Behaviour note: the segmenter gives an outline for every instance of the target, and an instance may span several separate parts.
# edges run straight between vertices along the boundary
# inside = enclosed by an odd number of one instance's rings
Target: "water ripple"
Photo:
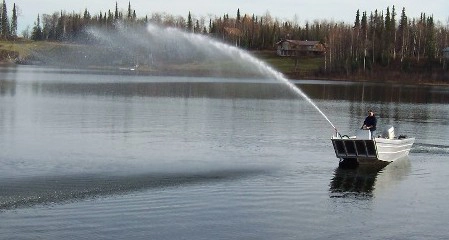
[[[449,153],[449,147],[448,145],[430,144],[419,143],[415,143],[412,149],[411,150],[412,153],[417,153],[436,154],[445,154]]]
[[[136,191],[154,188],[159,188],[174,187],[189,184],[194,184],[204,182],[231,180],[262,173],[265,170],[224,170],[223,171],[192,173],[175,173],[163,174],[159,173],[124,176],[90,175],[68,176],[53,176],[37,177],[18,180],[8,179],[1,181],[0,186],[2,193],[0,197],[0,211],[3,210],[31,207],[35,205],[43,205],[77,201],[104,196],[120,194],[124,194]]]

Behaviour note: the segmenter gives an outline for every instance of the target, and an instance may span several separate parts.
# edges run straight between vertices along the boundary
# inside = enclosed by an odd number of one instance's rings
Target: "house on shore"
[[[324,54],[326,49],[324,45],[318,41],[306,41],[292,40],[288,40],[284,39],[276,43],[277,47],[277,55],[280,56],[289,56],[312,55],[322,55]]]

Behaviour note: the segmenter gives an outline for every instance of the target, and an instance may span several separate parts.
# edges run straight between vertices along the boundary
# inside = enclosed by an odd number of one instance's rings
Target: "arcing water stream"
[[[163,28],[149,23],[146,34],[136,31],[129,31],[129,29],[118,25],[119,34],[112,36],[103,31],[96,29],[92,29],[88,32],[109,45],[115,49],[123,49],[121,54],[129,54],[129,49],[144,49],[148,55],[162,56],[167,57],[173,56],[182,61],[203,58],[210,58],[213,62],[217,57],[224,57],[234,62],[238,62],[238,66],[245,68],[248,71],[255,71],[265,77],[273,78],[284,84],[297,95],[303,98],[313,106],[329,123],[336,130],[334,125],[318,106],[301,90],[280,73],[264,62],[258,59],[247,52],[236,47],[223,43],[217,41],[199,34],[186,33],[175,28]]]
[[[222,52],[236,56],[256,66],[259,71],[273,77],[277,80],[283,83],[291,90],[297,94],[302,97],[312,105],[330,124],[335,130],[336,128],[334,125],[319,107],[301,90],[291,82],[281,73],[275,70],[264,62],[258,59],[246,52],[242,50],[235,47],[218,42],[214,41],[208,39],[211,45],[222,51]]]

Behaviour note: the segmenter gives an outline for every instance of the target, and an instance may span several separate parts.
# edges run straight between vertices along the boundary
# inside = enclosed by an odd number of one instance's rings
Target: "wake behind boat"
[[[409,138],[406,136],[401,135],[397,138],[395,135],[393,126],[387,126],[382,132],[382,134],[376,137],[371,136],[371,132],[368,130],[359,130],[355,136],[340,135],[338,132],[331,138],[337,158],[340,158],[340,163],[344,162],[367,163],[373,163],[379,161],[392,162],[408,155],[415,140],[415,138]]]

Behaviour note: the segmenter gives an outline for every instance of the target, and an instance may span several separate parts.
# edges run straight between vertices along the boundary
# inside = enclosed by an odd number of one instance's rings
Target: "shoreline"
[[[401,80],[385,79],[381,80],[375,79],[355,79],[352,77],[347,78],[337,77],[318,77],[310,76],[305,78],[299,79],[290,78],[288,79],[295,80],[318,80],[329,81],[342,82],[363,83],[384,84],[390,84],[409,85],[418,86],[416,85],[429,86],[445,86],[449,87],[449,81],[447,82],[425,81],[413,81]]]
[[[280,57],[276,55],[274,50],[262,50],[258,51],[248,51],[252,55],[271,66],[290,80],[314,80],[337,81],[343,81],[359,83],[382,83],[431,86],[449,86],[449,71],[442,68],[428,68],[424,65],[420,64],[411,65],[412,69],[405,72],[401,70],[399,65],[394,68],[387,68],[379,66],[374,66],[373,69],[363,72],[359,70],[353,73],[343,72],[323,72],[321,69],[323,63],[323,59],[319,57],[304,56],[298,64],[299,70],[292,70],[296,68],[295,61],[290,58]],[[57,50],[62,51],[68,48],[72,48],[76,50],[84,50],[84,45],[65,43],[24,41],[20,42],[13,42],[3,41],[0,50],[0,67],[21,65],[44,66],[46,64],[33,57],[33,53],[39,52],[43,53]],[[188,66],[174,65],[164,65],[159,69],[148,66],[137,67],[139,68],[123,65],[94,65],[77,66],[81,69],[92,70],[125,74],[150,75],[185,76],[209,76],[211,77],[218,76],[209,69],[201,64]],[[247,77],[247,74],[237,72],[229,71],[225,73],[231,77]],[[73,68],[69,63],[62,67],[69,68]]]
[[[295,81],[325,81],[340,82],[361,83],[384,84],[393,84],[417,86],[438,86],[449,87],[449,82],[429,81],[421,80],[417,81],[390,79],[370,79],[369,77],[363,78],[357,78],[356,76],[348,77],[342,77],[341,74],[330,74],[328,76],[303,75],[300,77],[292,77],[287,73],[282,73],[287,79]],[[181,76],[214,77],[218,76],[208,72],[199,70],[186,71],[174,70],[173,71],[161,70],[136,69],[117,67],[87,67],[86,70],[93,71],[97,71],[101,73],[147,76],[158,76],[162,75],[167,76]],[[48,65],[30,64],[22,64],[11,61],[0,60],[0,67],[30,66],[40,66],[53,67]],[[230,74],[229,77],[242,77],[242,75],[236,74]],[[57,68],[61,66],[53,66]],[[72,68],[76,70],[80,68]],[[449,72],[447,74],[449,78]],[[251,77],[250,75],[245,77]]]

